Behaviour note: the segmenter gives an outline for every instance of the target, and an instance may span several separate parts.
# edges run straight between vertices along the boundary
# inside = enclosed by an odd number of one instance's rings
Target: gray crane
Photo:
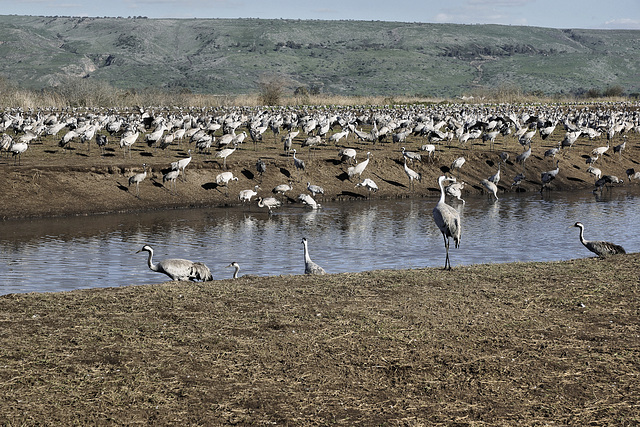
[[[234,177],[232,172],[222,172],[216,176],[216,184],[219,186],[224,186],[226,190],[226,194],[228,197],[228,186],[229,182],[234,181],[238,181],[238,177]]]
[[[204,263],[198,262],[194,262],[184,259],[167,259],[154,264],[152,259],[154,251],[149,245],[144,245],[137,253],[144,251],[149,252],[148,261],[148,266],[153,271],[165,274],[175,281],[209,281],[213,279],[210,269]]]
[[[516,162],[521,163],[523,166],[523,170],[525,167],[525,163],[527,159],[531,156],[532,150],[531,145],[529,145],[529,148],[516,157]]]
[[[609,255],[620,254],[624,254],[626,253],[623,247],[610,242],[602,241],[593,241],[585,240],[583,235],[584,231],[584,226],[581,222],[577,222],[572,226],[580,228],[580,241],[586,248],[600,257],[605,257]]]
[[[297,158],[296,155],[296,149],[293,149],[292,151],[293,155],[293,159],[295,168],[299,170],[305,170],[305,164],[303,160]]]
[[[21,164],[21,154],[25,152],[28,148],[29,147],[27,143],[21,142],[12,142],[9,148],[9,151],[11,151],[14,158],[14,167],[16,164],[16,158],[17,156],[18,163]]]
[[[420,161],[422,160],[422,156],[418,153],[410,151],[406,151],[405,147],[401,147],[401,151],[404,158],[409,160],[411,162],[416,161]]]
[[[189,149],[187,153],[188,157],[180,159],[176,161],[171,163],[171,169],[174,170],[181,170],[183,175],[183,180],[186,180],[186,168],[191,161],[192,159],[191,153],[191,149]]]
[[[136,186],[136,197],[140,198],[139,197],[139,183],[143,181],[147,176],[147,172],[146,169],[147,165],[143,163],[143,172],[141,173],[136,174],[128,178],[128,185],[130,186],[133,184],[137,185]]]
[[[235,269],[232,278],[237,280],[240,267],[238,263],[234,261],[235,262],[233,262],[226,266],[227,268],[232,267],[236,268]]]
[[[244,202],[250,202],[250,201],[252,197],[258,195],[257,190],[261,189],[260,188],[257,184],[256,186],[255,184],[254,189],[248,189],[240,191],[239,195],[239,199],[244,205]]]
[[[369,199],[371,196],[370,192],[376,192],[378,191],[378,187],[376,183],[372,180],[368,178],[365,178],[362,182],[355,185],[356,189],[358,187],[363,187],[367,189],[369,194]]]
[[[441,192],[440,198],[433,210],[433,215],[434,221],[440,230],[443,236],[446,252],[446,256],[444,269],[451,269],[449,257],[449,239],[451,236],[454,240],[455,247],[458,248],[459,246],[461,235],[461,220],[458,211],[449,205],[445,203],[445,192],[443,183],[447,180],[455,182],[456,181],[443,175],[438,178],[438,182]]]
[[[256,163],[256,170],[261,178],[266,171],[266,163],[260,158],[259,158]]]
[[[550,171],[546,171],[541,173],[541,178],[542,186],[540,191],[542,192],[545,187],[549,188],[548,187],[548,184],[555,179],[557,175],[559,172],[559,160],[556,160],[556,169]]]
[[[464,188],[465,183],[463,182],[454,182],[445,187],[445,191],[447,195],[454,197],[458,200],[462,201],[463,205],[465,204],[465,200],[461,197],[462,193],[462,189]]]
[[[177,170],[172,170],[163,175],[163,184],[168,181],[170,182],[171,189],[175,190],[176,188],[176,180],[179,175],[180,170],[176,169]]]
[[[463,156],[456,158],[452,163],[450,170],[453,171],[454,169],[458,169],[458,177],[459,179],[460,169],[462,167],[466,161],[466,160]]]
[[[312,209],[316,209],[320,208],[321,205],[316,202],[313,198],[313,197],[307,194],[303,193],[298,196],[298,200],[302,202],[304,204],[312,208]]]
[[[352,166],[347,169],[347,173],[350,180],[353,176],[357,175],[360,177],[362,173],[367,166],[370,160],[370,152],[367,152],[367,159],[358,164],[354,166]]]
[[[404,162],[404,169],[405,173],[408,177],[410,180],[410,189],[413,190],[414,186],[414,180],[421,181],[421,174],[415,171],[408,167],[407,162],[405,157]]]
[[[497,195],[498,189],[495,183],[487,179],[485,179],[481,181],[481,183],[487,190],[491,195],[492,193],[495,198],[495,200],[499,200]]]
[[[325,270],[317,264],[311,260],[309,255],[307,239],[303,237],[302,242],[304,249],[305,273],[305,274],[314,275],[322,275],[326,274]]]
[[[268,197],[266,198],[259,198],[257,203],[260,208],[262,208],[267,207],[268,209],[269,214],[270,214],[272,210],[281,206],[281,202],[273,197]]]
[[[321,187],[317,185],[313,185],[309,182],[307,182],[307,188],[314,198],[317,194],[321,194],[324,195],[324,189]]]
[[[216,153],[215,157],[218,158],[223,158],[223,168],[227,169],[226,168],[226,158],[230,156],[233,152],[235,152],[237,148],[237,144],[235,142],[233,148],[226,148],[222,149]]]
[[[499,183],[501,176],[501,165],[499,162],[499,168],[497,172],[493,175],[488,178],[488,182],[489,181],[496,185]]]

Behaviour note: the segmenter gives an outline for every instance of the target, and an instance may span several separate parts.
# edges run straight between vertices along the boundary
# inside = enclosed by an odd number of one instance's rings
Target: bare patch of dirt
[[[256,425],[636,425],[640,422],[640,301],[639,254],[628,254],[601,260],[594,258],[552,263],[523,263],[459,267],[451,271],[425,269],[314,276],[244,277],[210,283],[166,283],[162,285],[85,290],[48,294],[20,294],[0,296],[0,424],[7,425],[59,424]]]

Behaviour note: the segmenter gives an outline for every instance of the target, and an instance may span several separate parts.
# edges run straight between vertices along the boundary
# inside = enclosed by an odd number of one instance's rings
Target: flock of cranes
[[[176,258],[165,259],[157,263],[153,262],[154,249],[149,245],[145,245],[135,253],[148,252],[147,266],[150,270],[156,272],[164,274],[169,277],[172,281],[209,281],[213,280],[213,276],[209,267],[202,262],[196,262],[184,259]],[[310,258],[307,239],[302,238],[304,261],[304,274],[313,275],[322,275],[326,274],[325,270]],[[227,267],[234,267],[234,272],[232,278],[237,280],[240,267],[236,261],[230,263]]]
[[[324,188],[310,181],[313,152],[327,148],[336,150],[339,162],[350,185],[367,191],[368,196],[380,189],[373,177],[384,176],[377,161],[375,167],[369,166],[378,144],[404,144],[399,151],[398,171],[404,170],[410,192],[430,173],[440,172],[434,164],[437,157],[450,152],[452,146],[470,153],[474,145],[489,143],[490,151],[510,137],[521,146],[521,152],[512,150],[516,164],[521,165],[508,188],[519,187],[532,173],[526,162],[533,157],[554,159],[555,169],[540,171],[540,181],[535,181],[543,192],[563,173],[560,165],[564,153],[606,138],[606,144],[592,147],[584,154],[588,158],[585,173],[593,176],[596,190],[623,181],[617,176],[603,172],[603,159],[622,162],[627,145],[627,135],[632,132],[640,133],[639,107],[604,105],[592,108],[550,106],[468,105],[433,106],[430,110],[418,106],[369,108],[359,107],[330,108],[268,109],[235,107],[218,111],[168,111],[134,110],[126,114],[105,111],[80,113],[39,111],[33,114],[22,111],[5,111],[0,118],[0,149],[13,155],[15,167],[22,162],[22,156],[36,139],[46,135],[60,136],[59,146],[68,152],[75,141],[90,146],[93,141],[104,151],[110,140],[120,146],[123,158],[131,157],[131,148],[140,143],[159,149],[188,143],[187,157],[171,162],[161,179],[175,191],[177,178],[186,181],[186,169],[192,159],[192,150],[205,157],[215,145],[215,159],[222,159],[222,172],[215,176],[216,185],[224,188],[227,195],[230,183],[239,181],[239,175],[227,169],[227,159],[240,149],[247,137],[254,142],[256,170],[261,180],[271,166],[265,160],[264,152],[257,153],[257,147],[265,141],[264,133],[271,128],[274,140],[282,133],[283,154],[296,176],[270,190],[277,197],[261,195],[260,185],[239,191],[239,203],[250,203],[253,198],[257,199],[257,206],[270,212],[282,206],[285,199],[298,201],[314,209],[321,207],[314,198],[325,196]],[[459,155],[437,180],[440,190],[440,198],[433,211],[433,219],[444,237],[446,255],[445,268],[451,268],[448,240],[453,239],[456,248],[460,246],[461,228],[459,212],[445,202],[447,195],[465,203],[462,196],[466,183],[461,179],[470,156]],[[142,250],[149,252],[149,267],[179,280],[208,277],[198,263],[184,264],[180,273],[168,272],[183,260],[152,264],[152,248],[146,246]],[[485,188],[496,202],[501,188],[500,181],[510,157],[509,151],[494,154],[499,161],[497,173],[484,179],[475,178],[479,188]],[[140,186],[149,173],[147,164],[142,164],[142,171],[128,177],[129,186],[135,185],[135,196],[140,198]],[[285,196],[304,176],[307,190],[295,198]],[[588,249],[599,255],[609,253],[583,239],[583,225],[575,223],[581,229],[580,239]],[[311,270],[320,271],[309,258],[307,240],[303,239],[305,262]],[[430,143],[418,145],[422,153],[406,149],[411,139]],[[296,145],[309,148],[307,163],[298,156]],[[358,152],[352,144],[366,146],[366,159],[358,161]],[[557,135],[557,146],[544,150],[541,141],[548,142]],[[629,167],[627,180],[640,179],[640,174]],[[565,133],[559,136],[561,126]]]

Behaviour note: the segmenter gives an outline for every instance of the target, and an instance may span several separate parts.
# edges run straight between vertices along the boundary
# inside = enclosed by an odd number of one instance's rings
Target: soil
[[[17,294],[0,296],[0,424],[5,425],[442,425],[470,426],[491,425],[638,425],[640,421],[640,254],[627,254],[602,260],[593,258],[551,263],[521,263],[456,267],[448,272],[437,268],[312,276],[245,277],[206,283],[171,283],[43,294]]]
[[[431,160],[422,152],[423,160],[408,165],[423,176],[412,188],[404,171],[400,144],[360,142],[351,134],[348,141],[309,148],[300,146],[307,136],[297,136],[292,147],[297,149],[297,157],[305,161],[306,170],[295,170],[291,154],[284,153],[280,139],[267,132],[263,141],[256,146],[251,142],[245,142],[228,158],[225,170],[221,159],[215,157],[215,150],[210,154],[196,153],[193,144],[172,145],[166,149],[151,148],[139,141],[125,157],[118,144],[119,138],[111,138],[104,155],[94,144],[73,144],[67,151],[57,146],[59,138],[47,137],[36,140],[22,156],[20,165],[14,165],[16,158],[0,157],[0,170],[4,183],[0,198],[0,218],[7,219],[28,217],[82,215],[131,211],[231,205],[239,203],[239,191],[260,186],[258,197],[273,196],[272,189],[277,185],[292,181],[295,189],[286,195],[289,202],[296,203],[299,194],[307,193],[306,182],[322,186],[325,193],[316,197],[317,201],[328,200],[352,200],[360,198],[439,197],[437,177],[444,173],[458,177],[467,184],[464,191],[468,193],[484,192],[480,182],[497,172],[501,152],[509,153],[509,160],[502,164],[499,191],[541,191],[541,172],[556,169],[554,158],[544,157],[544,151],[557,146],[565,132],[559,129],[545,141],[534,138],[531,157],[525,163],[525,179],[519,187],[511,186],[513,178],[524,169],[514,158],[524,150],[515,138],[498,136],[493,150],[479,140],[468,142],[463,149],[457,143],[437,145],[435,156]],[[595,178],[586,171],[585,159],[596,146],[606,145],[606,138],[592,141],[582,137],[571,149],[565,149],[558,154],[560,173],[548,187],[548,191],[584,189],[593,189]],[[621,157],[610,149],[596,164],[604,174],[616,175],[625,181],[627,168],[638,168],[640,134],[632,133],[627,136],[626,148]],[[338,152],[343,147],[356,148],[358,162],[365,160],[367,151],[371,153],[371,160],[360,178],[372,178],[380,189],[370,195],[361,187],[354,186],[362,180],[356,177],[350,180],[346,173],[348,165],[339,161]],[[184,177],[178,177],[175,190],[161,180],[171,162],[187,156],[187,148],[193,148],[194,154]],[[136,196],[135,186],[128,186],[128,177],[142,171],[142,163],[148,164],[149,175],[140,185],[140,196]],[[227,169],[239,178],[226,188],[216,185],[216,176]],[[422,137],[410,135],[404,145],[408,150],[420,152],[420,146],[427,142]],[[460,170],[450,171],[452,160],[463,155],[467,160]],[[267,172],[260,177],[255,166],[259,157],[267,164]]]

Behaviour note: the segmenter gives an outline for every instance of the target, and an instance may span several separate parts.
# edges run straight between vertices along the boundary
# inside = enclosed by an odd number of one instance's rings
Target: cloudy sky
[[[261,0],[107,0],[0,0],[0,14],[63,16],[145,16],[150,18],[269,18],[336,20],[340,19],[438,23],[521,25],[560,28],[610,29],[640,29],[640,0],[522,0],[321,0],[279,0],[275,1]]]

